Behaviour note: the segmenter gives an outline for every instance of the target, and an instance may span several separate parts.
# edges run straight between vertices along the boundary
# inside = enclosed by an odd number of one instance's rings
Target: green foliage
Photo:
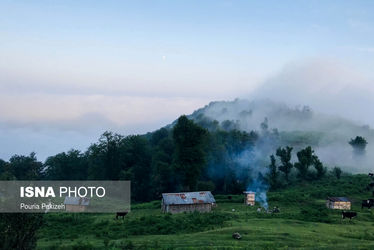
[[[17,155],[12,156],[9,161],[9,171],[16,179],[21,180],[34,180],[42,178],[42,174],[43,164],[36,159],[36,154],[32,152],[29,156],[25,156]]]
[[[22,213],[12,214],[0,214],[0,249],[34,249],[36,245],[36,231],[42,226],[43,222],[43,215],[39,214],[26,214]]]
[[[360,136],[356,136],[356,138],[349,141],[349,144],[353,147],[354,151],[355,154],[360,155],[364,154],[365,153],[365,149],[368,143],[365,138]]]
[[[71,150],[66,153],[65,152],[58,154],[54,156],[48,157],[44,165],[46,169],[46,178],[52,180],[85,180],[87,177],[87,170],[88,164],[86,156],[77,150]]]
[[[291,162],[290,164],[291,159],[291,155],[293,148],[288,146],[285,148],[281,148],[281,147],[277,149],[276,154],[280,159],[282,164],[279,168],[279,170],[283,172],[285,176],[286,181],[289,182],[289,175],[293,166]]]
[[[266,178],[270,186],[271,191],[272,190],[275,190],[278,186],[279,185],[278,180],[279,173],[277,169],[275,156],[273,155],[271,155],[270,158],[271,162],[269,166],[268,165],[269,170],[267,174]]]
[[[314,155],[313,158],[313,165],[316,171],[315,178],[318,179],[322,178],[325,174],[326,174],[327,170],[323,165],[322,163],[316,155]]]
[[[340,179],[342,172],[341,168],[338,167],[334,167],[332,171],[333,175],[338,179]]]
[[[310,146],[307,147],[297,152],[298,161],[299,162],[295,163],[295,168],[299,171],[298,175],[300,179],[304,179],[304,180],[308,178],[308,171],[309,167],[313,164],[313,156],[314,152]]]
[[[206,144],[206,139],[209,133],[204,129],[197,125],[191,120],[190,120],[185,116],[181,116],[178,120],[173,130],[173,137],[175,144],[176,151],[175,152],[175,167],[178,174],[181,179],[182,185],[185,190],[195,190],[197,183],[198,179],[205,164],[205,156],[204,147]]]

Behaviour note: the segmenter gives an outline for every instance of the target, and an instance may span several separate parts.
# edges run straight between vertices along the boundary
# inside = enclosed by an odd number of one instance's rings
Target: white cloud
[[[371,112],[371,107],[374,107],[374,88],[373,81],[351,65],[346,65],[336,61],[323,58],[293,63],[288,65],[279,73],[263,82],[258,89],[250,95],[254,98],[267,98],[288,103],[292,105],[308,105],[321,112],[338,115],[374,126],[374,118]]]

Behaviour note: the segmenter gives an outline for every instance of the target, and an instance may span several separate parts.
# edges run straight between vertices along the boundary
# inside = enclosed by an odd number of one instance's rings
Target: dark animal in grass
[[[280,211],[280,210],[277,206],[273,208],[275,209],[272,210],[272,213],[279,213]]]
[[[232,237],[237,240],[240,240],[241,239],[241,235],[237,232],[236,232],[232,234]]]
[[[342,219],[349,218],[350,220],[358,215],[357,214],[357,213],[353,211],[342,211]]]
[[[227,196],[228,200],[232,200],[232,196]]]
[[[369,209],[374,206],[374,199],[368,199],[366,200],[362,200],[362,208],[367,207]]]
[[[374,177],[374,173],[369,173],[368,176],[372,178]]]
[[[122,217],[123,220],[124,218],[128,213],[129,212],[117,212],[116,215],[116,219],[119,219],[117,218]]]

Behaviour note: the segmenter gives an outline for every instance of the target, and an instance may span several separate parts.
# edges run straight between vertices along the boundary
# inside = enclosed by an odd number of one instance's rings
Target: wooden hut
[[[65,205],[65,210],[69,212],[84,212],[89,205],[90,204],[90,200],[89,198],[73,197],[65,197],[64,203]]]
[[[163,212],[168,213],[173,213],[192,212],[196,211],[201,212],[210,212],[215,205],[216,201],[210,191],[201,191],[197,192],[173,193],[162,193],[162,204],[161,208]]]
[[[351,202],[348,198],[344,197],[328,197],[326,201],[326,204],[327,208],[333,209],[350,210],[351,208]]]

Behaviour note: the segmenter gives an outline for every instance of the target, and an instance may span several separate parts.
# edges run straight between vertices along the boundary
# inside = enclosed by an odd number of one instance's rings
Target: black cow
[[[358,215],[357,214],[357,213],[353,211],[342,211],[342,219],[349,218],[350,220]]]
[[[369,173],[368,176],[373,178],[374,177],[374,173]]]
[[[123,220],[124,218],[128,213],[129,212],[117,212],[116,215],[116,219],[119,219],[117,218],[122,217]]]
[[[368,200],[363,200],[362,203],[362,208],[367,207],[369,209],[374,206],[374,199],[366,199]]]

